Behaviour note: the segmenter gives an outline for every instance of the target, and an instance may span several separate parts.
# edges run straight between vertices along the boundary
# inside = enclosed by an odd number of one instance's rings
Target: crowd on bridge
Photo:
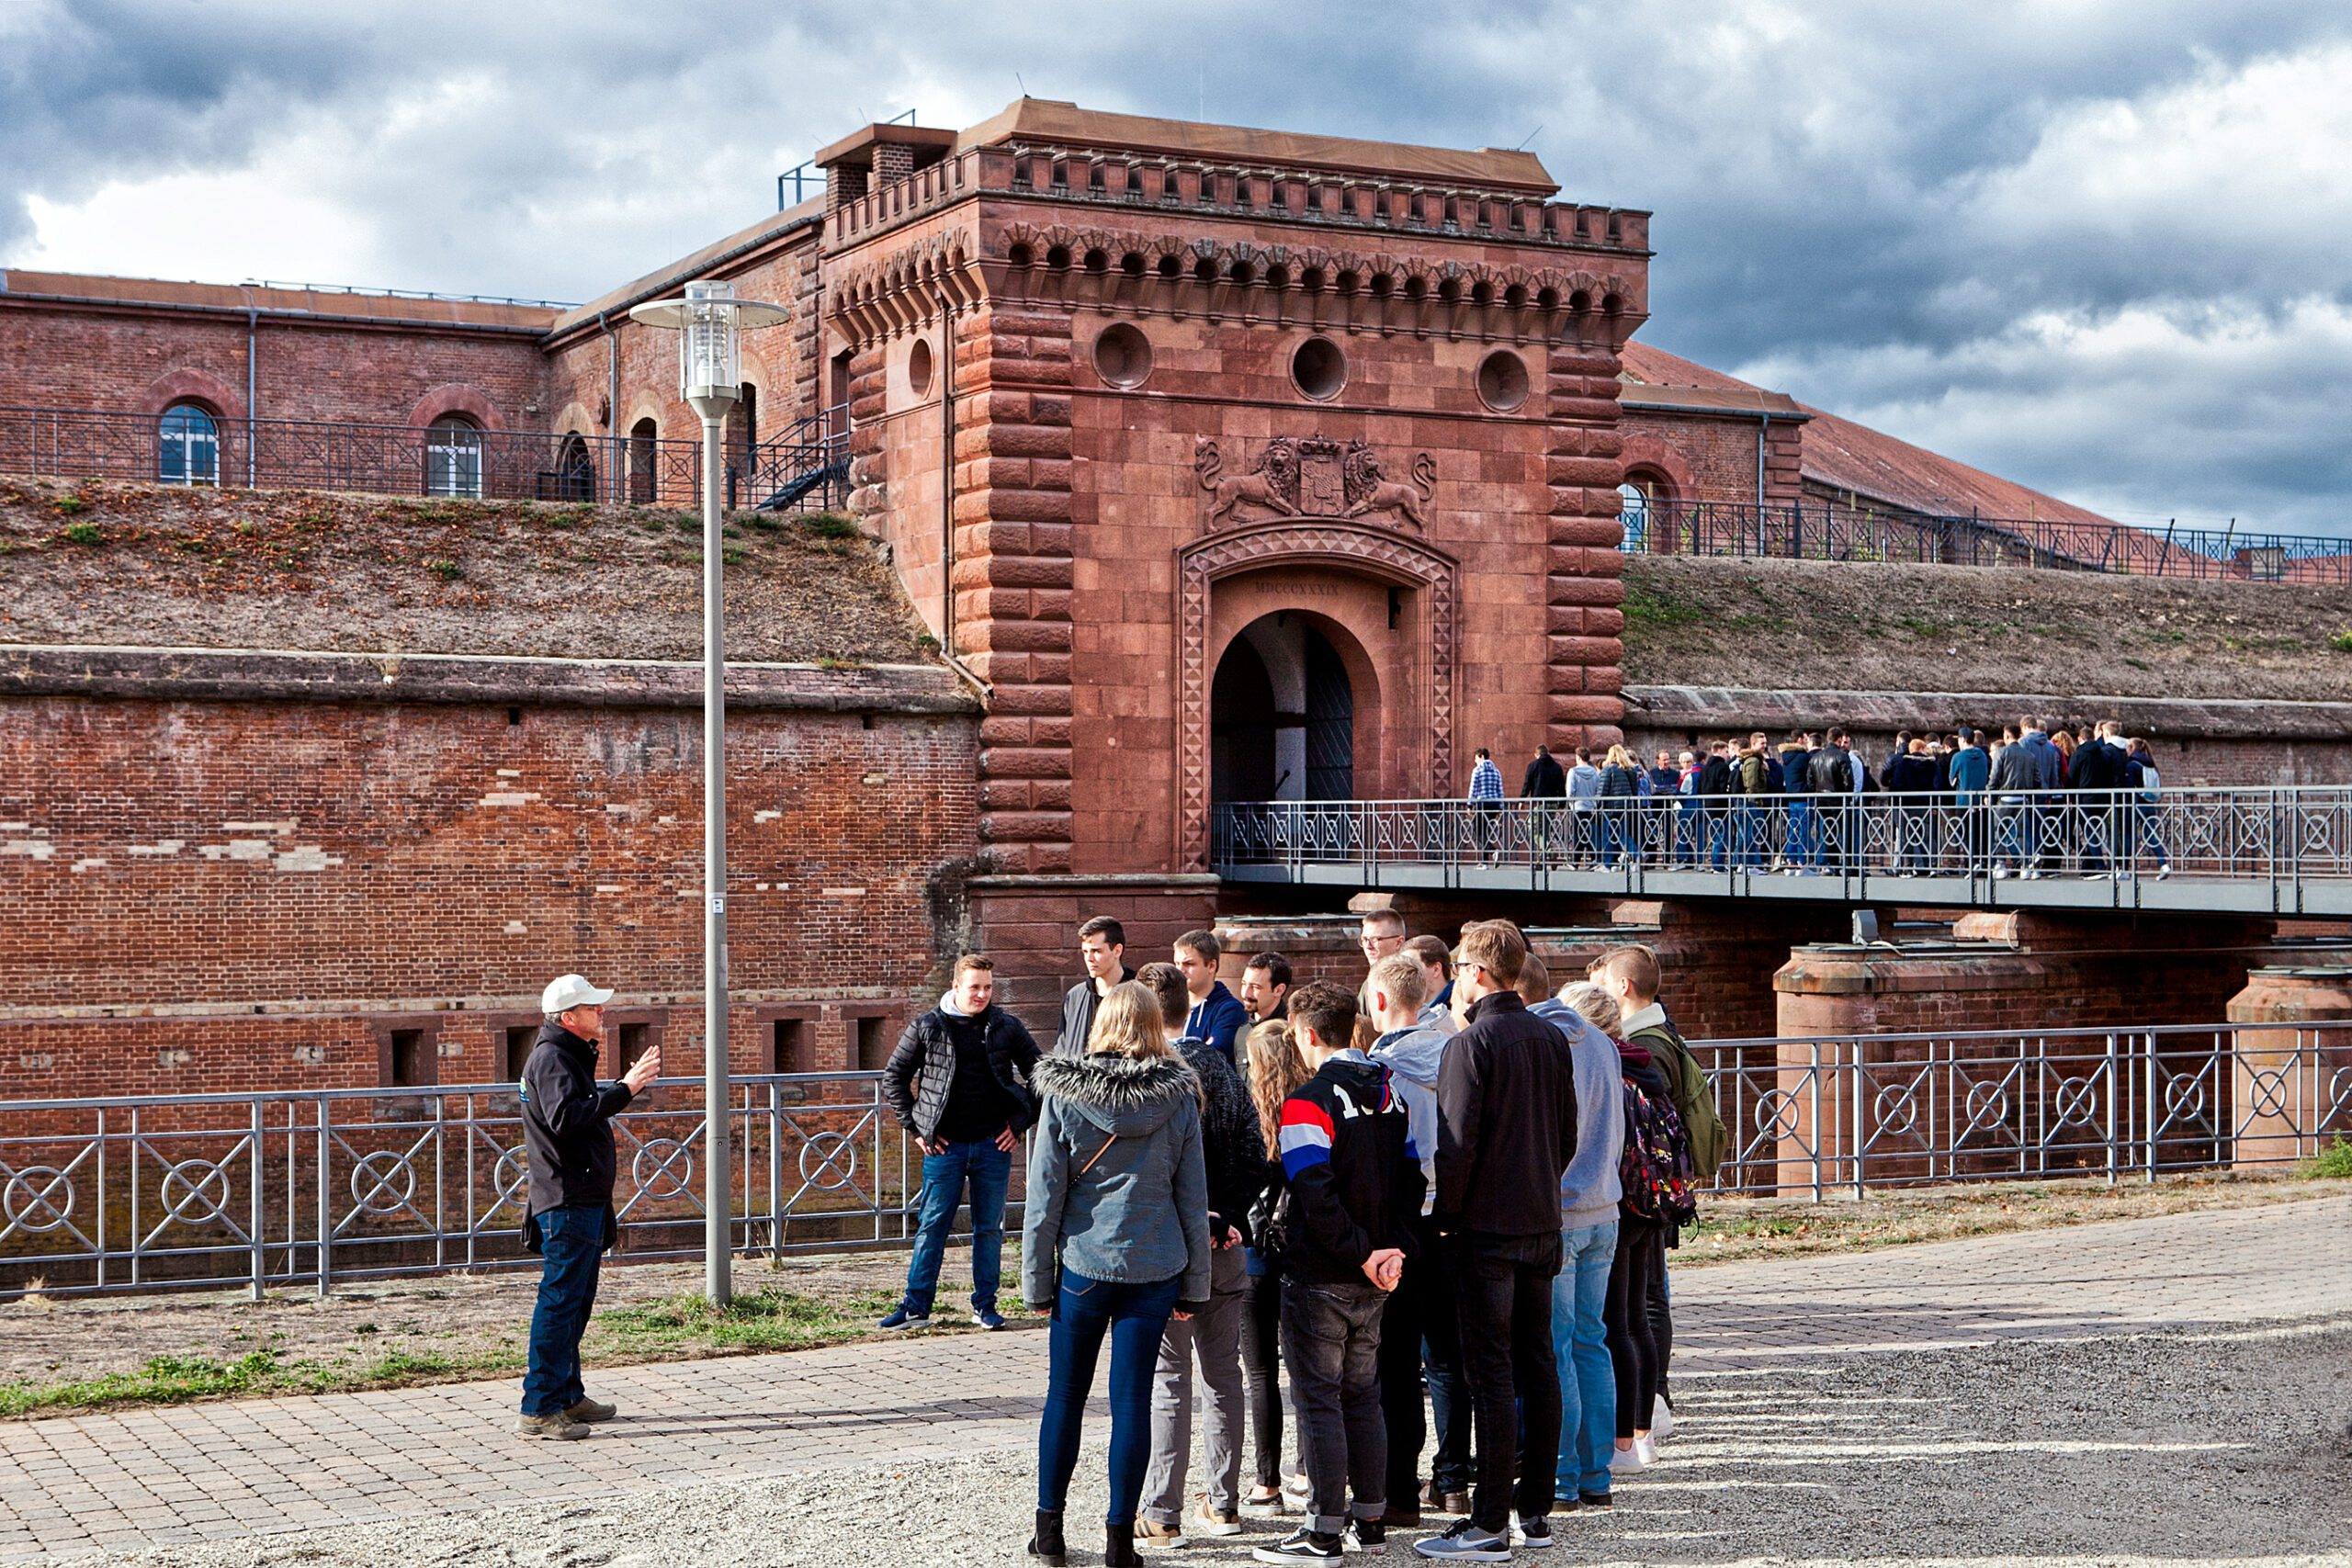
[[[1086,977],[1069,990],[1050,1051],[995,999],[994,964],[966,953],[937,1006],[910,1022],[882,1075],[886,1100],[923,1152],[917,1234],[903,1296],[881,1328],[928,1325],[957,1208],[972,1214],[972,1319],[999,1329],[1005,1201],[1015,1151],[1029,1140],[1019,1292],[1050,1325],[1031,1557],[1057,1568],[1069,1559],[1064,1514],[1105,1340],[1110,1412],[1105,1563],[1137,1565],[1137,1548],[1242,1534],[1244,1510],[1296,1516],[1296,1527],[1252,1551],[1261,1562],[1338,1561],[1345,1551],[1384,1551],[1390,1531],[1428,1529],[1412,1549],[1427,1560],[1496,1562],[1552,1544],[1555,1514],[1611,1507],[1614,1489],[1653,1468],[1674,1428],[1668,1256],[1724,1153],[1711,1085],[1660,1004],[1661,966],[1649,947],[1617,946],[1559,988],[1510,921],[1473,922],[1453,947],[1381,910],[1363,917],[1362,983],[1302,982],[1279,952],[1249,956],[1236,994],[1218,976],[1224,952],[1212,931],[1180,936],[1168,960],[1130,966],[1121,922],[1099,916],[1079,929]],[[615,1413],[582,1386],[578,1348],[612,1228],[612,1119],[660,1068],[657,1051],[609,1085],[593,1075],[606,992],[569,975],[548,988],[546,1022],[523,1074],[532,1154],[529,1237],[545,1258],[518,1429],[527,1437],[575,1438]],[[1192,1488],[1195,1375],[1201,1386],[1200,1487]]]
[[[1471,850],[1490,862],[1524,855],[1567,868],[1613,870],[1626,863],[1804,876],[1876,868],[1914,874],[1962,873],[2036,878],[2048,874],[2132,878],[2145,867],[2166,878],[2173,867],[2158,825],[2162,777],[2146,739],[2125,736],[2118,720],[2071,728],[2028,716],[1997,735],[1965,725],[1942,733],[1901,731],[1875,768],[1843,727],[1792,734],[1775,742],[1766,731],[1705,740],[1693,750],[1655,751],[1647,766],[1625,746],[1574,750],[1566,762],[1540,744],[1521,776],[1520,812],[1507,817],[1502,773],[1487,750],[1479,750],[1469,785]]]

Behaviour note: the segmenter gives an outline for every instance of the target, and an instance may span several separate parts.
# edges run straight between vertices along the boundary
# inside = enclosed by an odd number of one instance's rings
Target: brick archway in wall
[[[1263,614],[1290,610],[1343,627],[1372,662],[1384,756],[1357,760],[1358,795],[1452,794],[1459,628],[1458,563],[1451,556],[1394,528],[1344,521],[1284,519],[1212,534],[1181,549],[1178,556],[1177,842],[1182,870],[1207,869],[1211,795],[1211,691],[1218,660],[1242,627]]]

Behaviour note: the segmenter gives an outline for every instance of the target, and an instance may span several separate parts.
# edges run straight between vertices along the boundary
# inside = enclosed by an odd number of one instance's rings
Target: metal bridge
[[[1218,805],[1212,822],[1212,864],[1230,883],[1689,899],[1719,897],[1962,908],[2039,908],[2352,919],[2352,786],[2171,788],[2154,800],[2135,791],[1954,797],[1880,794],[1562,800],[1280,801]]]

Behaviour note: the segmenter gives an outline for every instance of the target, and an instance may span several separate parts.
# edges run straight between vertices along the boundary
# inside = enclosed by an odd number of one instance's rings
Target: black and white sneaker
[[[1516,1544],[1533,1550],[1550,1549],[1555,1543],[1547,1517],[1532,1517],[1521,1516],[1515,1534]]]
[[[1295,1561],[1340,1561],[1343,1555],[1342,1541],[1339,1535],[1319,1533],[1302,1527],[1276,1544],[1254,1548],[1252,1557],[1257,1562],[1282,1563]]]
[[[1365,1555],[1384,1555],[1385,1551],[1385,1524],[1382,1521],[1351,1517],[1343,1543],[1351,1540],[1359,1551]]]
[[[1415,1552],[1425,1559],[1480,1562],[1508,1562],[1510,1559],[1510,1540],[1477,1526],[1472,1519],[1463,1518],[1440,1536],[1426,1538],[1414,1543]]]

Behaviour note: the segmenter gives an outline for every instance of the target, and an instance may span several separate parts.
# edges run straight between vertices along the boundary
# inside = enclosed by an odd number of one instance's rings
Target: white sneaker
[[[2011,874],[2010,869],[2006,866],[1997,866],[1994,868],[1993,874],[1995,880],[2007,880]]]
[[[1641,1453],[1642,1442],[1637,1438],[1634,1447],[1614,1449],[1608,1467],[1612,1474],[1637,1474],[1646,1468],[1647,1462]]]
[[[1654,1399],[1651,1436],[1655,1441],[1664,1441],[1673,1437],[1677,1427],[1671,1408],[1660,1395]]]
[[[2165,864],[2159,869],[2156,874],[2157,880],[2166,880],[2173,874],[2173,867],[2169,864]]]
[[[1658,1460],[1654,1436],[1637,1436],[1634,1439],[1634,1450],[1644,1468],[1655,1465]]]

